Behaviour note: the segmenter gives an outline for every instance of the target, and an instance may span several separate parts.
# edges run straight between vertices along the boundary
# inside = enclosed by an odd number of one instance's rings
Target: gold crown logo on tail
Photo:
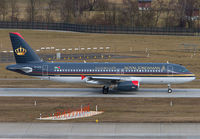
[[[19,48],[15,49],[15,53],[18,55],[22,56],[23,54],[24,56],[27,51],[25,48],[23,48],[20,46]]]

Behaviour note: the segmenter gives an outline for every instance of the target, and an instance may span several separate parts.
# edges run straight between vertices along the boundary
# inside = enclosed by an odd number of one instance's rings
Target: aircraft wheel
[[[105,85],[102,90],[103,94],[108,94],[109,90],[109,87],[105,87]]]
[[[107,95],[109,92],[109,87],[107,87],[106,89]]]
[[[168,89],[168,93],[172,93],[172,89]]]
[[[103,86],[102,91],[103,94],[106,94],[105,86]]]
[[[168,93],[172,93],[171,84],[168,84]]]

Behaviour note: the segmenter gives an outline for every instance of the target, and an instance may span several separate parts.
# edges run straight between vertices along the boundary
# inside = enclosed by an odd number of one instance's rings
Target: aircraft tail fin
[[[11,32],[10,35],[10,37],[12,45],[15,58],[17,64],[18,63],[34,63],[41,62],[40,58],[39,57],[34,51],[28,44],[20,34],[16,32]]]

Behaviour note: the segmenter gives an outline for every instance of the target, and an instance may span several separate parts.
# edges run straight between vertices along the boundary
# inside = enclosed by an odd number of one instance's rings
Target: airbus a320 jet
[[[22,36],[18,33],[11,32],[10,37],[11,41],[16,62],[16,64],[7,66],[7,70],[13,71],[18,73],[43,79],[48,80],[60,82],[71,83],[82,83],[103,85],[102,90],[103,94],[107,94],[109,91],[109,87],[114,85],[118,90],[125,91],[131,91],[139,89],[140,84],[164,84],[168,85],[168,93],[172,93],[171,84],[177,84],[189,82],[195,79],[195,75],[182,66],[177,64],[163,63],[50,63],[41,61],[38,55],[34,51],[27,43]]]

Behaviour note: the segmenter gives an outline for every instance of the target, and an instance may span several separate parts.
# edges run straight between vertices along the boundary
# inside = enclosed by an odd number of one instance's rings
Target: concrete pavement
[[[133,138],[144,138],[148,139],[163,138],[171,138],[175,139],[184,138],[190,139],[189,138],[195,139],[193,138],[200,138],[200,124],[196,123],[0,123],[0,138],[69,138],[73,139],[86,138],[92,139],[107,138],[111,139],[115,138],[128,138],[126,139]]]
[[[102,92],[101,88],[0,88],[0,96],[14,96],[33,97],[150,97],[169,98],[183,98],[188,97],[186,98],[191,98],[195,97],[196,98],[200,98],[200,89],[173,89],[173,93],[169,94],[165,88],[140,88],[139,91],[127,92],[114,91],[110,91],[109,94],[102,94]]]

